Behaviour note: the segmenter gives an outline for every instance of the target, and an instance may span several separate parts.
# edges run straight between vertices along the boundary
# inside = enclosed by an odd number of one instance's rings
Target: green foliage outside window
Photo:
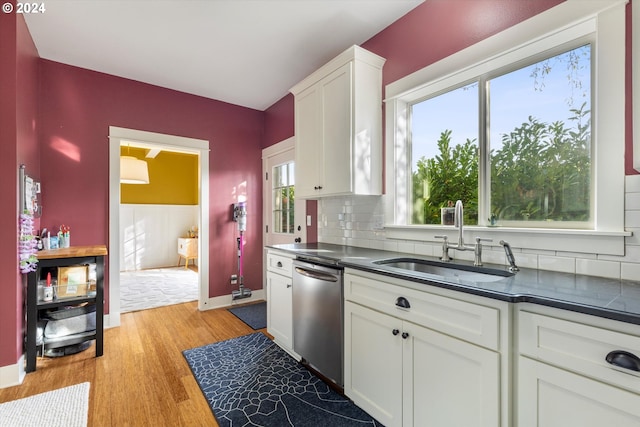
[[[588,221],[590,217],[590,182],[591,170],[590,139],[590,111],[583,105],[578,109],[570,109],[572,127],[561,121],[550,123],[543,123],[532,117],[508,134],[502,135],[502,148],[491,151],[491,215],[498,221]],[[463,201],[465,208],[464,224],[478,224],[478,149],[475,140],[467,139],[465,143],[451,146],[452,130],[446,130],[441,133],[437,145],[440,153],[429,159],[423,157],[418,160],[413,175],[413,199],[412,224],[441,224],[440,210],[459,199]]]
[[[463,200],[465,207],[465,224],[477,224],[478,188],[478,149],[475,140],[468,140],[462,145],[458,144],[451,148],[451,130],[445,130],[441,134],[437,144],[440,154],[430,159],[423,157],[417,162],[417,170],[413,174],[413,224],[441,224],[441,208],[447,207],[458,199]]]
[[[590,148],[590,111],[583,105],[578,109],[571,109],[572,116],[569,120],[575,122],[575,127],[568,127],[562,120],[548,124],[540,122],[532,117],[508,135],[503,135],[501,151],[492,152],[491,161],[492,214],[499,220],[522,221],[530,220],[539,221],[588,221],[590,217],[590,181],[591,171]]]

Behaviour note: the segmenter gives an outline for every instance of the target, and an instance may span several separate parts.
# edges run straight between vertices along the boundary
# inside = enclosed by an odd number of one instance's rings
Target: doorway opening
[[[105,324],[110,327],[119,325],[121,312],[136,310],[124,305],[121,299],[123,293],[121,271],[138,267],[144,268],[144,257],[137,255],[135,245],[139,243],[144,252],[144,242],[138,242],[139,237],[129,235],[128,256],[125,260],[123,248],[125,237],[123,226],[129,222],[131,231],[136,228],[136,218],[142,218],[153,223],[150,227],[158,233],[165,233],[168,227],[177,227],[186,238],[193,232],[197,237],[191,243],[196,246],[198,261],[197,269],[193,267],[193,259],[189,268],[181,267],[181,271],[161,272],[164,276],[176,273],[196,274],[198,309],[207,309],[209,276],[208,265],[208,242],[209,238],[208,221],[209,193],[209,141],[114,127],[110,127],[109,132],[110,143],[109,222],[109,297],[108,301],[109,313],[105,318]],[[121,209],[120,163],[121,145],[129,149],[142,149],[150,153],[162,151],[193,156],[197,157],[197,196],[198,204],[190,213],[178,212],[186,207],[176,209],[177,213],[163,212],[159,221],[151,212],[155,208],[142,206],[141,211],[137,213]],[[178,253],[179,242],[177,240],[160,249],[164,254],[156,255],[154,259],[171,256],[171,260],[163,263],[177,266],[181,259]],[[175,223],[183,220],[187,217],[186,224]],[[156,250],[158,245],[153,245],[151,249]],[[173,209],[163,209],[168,212]],[[159,275],[155,280],[161,280]]]

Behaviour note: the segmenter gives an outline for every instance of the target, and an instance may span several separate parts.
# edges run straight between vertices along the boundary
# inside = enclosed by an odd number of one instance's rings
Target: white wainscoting
[[[176,266],[178,262],[177,241],[178,237],[186,237],[189,229],[198,223],[199,206],[195,205],[159,205],[137,204],[120,204],[120,271],[128,271],[162,267]]]

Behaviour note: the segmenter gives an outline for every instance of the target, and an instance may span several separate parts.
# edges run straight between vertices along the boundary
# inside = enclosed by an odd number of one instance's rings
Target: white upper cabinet
[[[302,198],[313,198],[351,194],[378,195],[382,194],[382,69],[385,59],[357,46],[352,46],[291,89],[295,99],[296,171],[295,181],[296,196]]]

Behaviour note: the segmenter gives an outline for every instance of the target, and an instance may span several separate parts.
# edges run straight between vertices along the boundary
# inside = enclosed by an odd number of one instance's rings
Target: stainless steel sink
[[[445,278],[476,282],[491,282],[501,280],[514,275],[514,273],[509,271],[490,268],[472,266],[434,261],[412,258],[394,258],[384,260],[374,261],[374,264],[415,272],[420,272],[440,276]]]

